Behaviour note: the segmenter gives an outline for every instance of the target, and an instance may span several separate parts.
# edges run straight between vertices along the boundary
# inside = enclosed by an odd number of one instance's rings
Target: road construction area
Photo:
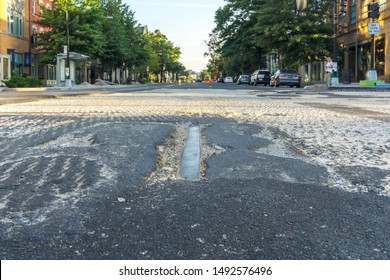
[[[390,259],[390,245],[390,99],[388,93],[334,93],[320,90],[259,87],[239,87],[235,85],[201,84],[163,85],[111,88],[102,90],[86,89],[68,92],[22,95],[18,102],[10,102],[3,91],[0,95],[0,233],[0,259],[347,259]]]

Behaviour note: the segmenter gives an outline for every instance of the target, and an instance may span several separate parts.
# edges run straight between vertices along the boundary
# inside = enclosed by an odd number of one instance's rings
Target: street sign
[[[380,24],[377,22],[369,22],[368,25],[368,34],[373,35],[380,34]]]

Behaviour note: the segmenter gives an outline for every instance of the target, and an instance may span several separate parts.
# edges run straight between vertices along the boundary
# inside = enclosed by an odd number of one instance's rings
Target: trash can
[[[343,70],[342,76],[343,78],[343,84],[350,84],[351,82],[352,71],[348,70]]]

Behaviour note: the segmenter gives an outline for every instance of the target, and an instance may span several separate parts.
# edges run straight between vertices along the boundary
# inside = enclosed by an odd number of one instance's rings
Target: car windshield
[[[284,69],[280,71],[282,72],[280,73],[289,74],[294,74],[298,73],[294,70]]]

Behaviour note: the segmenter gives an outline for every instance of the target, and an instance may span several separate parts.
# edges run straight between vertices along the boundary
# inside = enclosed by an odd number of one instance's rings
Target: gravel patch
[[[182,93],[174,89],[154,90],[153,93],[143,93],[131,94],[121,93],[95,97],[87,96],[69,97],[58,100],[43,100],[35,103],[13,104],[0,106],[0,114],[24,114],[76,116],[86,118],[94,116],[133,117],[142,116],[156,121],[174,116],[188,117],[199,116],[230,118],[242,123],[247,122],[257,123],[273,131],[277,130],[285,143],[318,165],[326,167],[333,177],[331,187],[343,188],[349,191],[373,191],[381,195],[390,195],[390,125],[388,118],[390,112],[388,103],[372,98],[348,99],[332,98],[319,95],[302,96],[298,99],[282,100],[260,98],[254,95],[244,95],[240,93],[204,91],[202,93],[186,91]],[[156,180],[177,179],[177,161],[180,156],[183,140],[188,124],[178,124],[175,134],[165,145],[158,147],[160,155],[159,164],[162,169],[151,175],[149,179]],[[356,179],[363,168],[375,170],[366,174],[369,178],[365,180]],[[264,148],[271,154],[283,149],[283,143],[277,142],[275,147]],[[212,154],[223,149],[202,143],[214,151],[205,152]],[[10,130],[16,136],[24,129]],[[7,120],[2,119],[0,125],[6,125]]]

